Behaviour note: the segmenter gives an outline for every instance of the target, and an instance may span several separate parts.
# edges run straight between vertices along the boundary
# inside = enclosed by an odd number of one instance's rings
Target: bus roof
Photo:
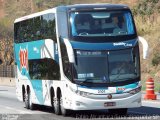
[[[39,16],[45,14],[50,13],[54,13],[55,9],[56,8],[52,8],[52,9],[45,10],[40,12],[35,13],[25,16],[18,18],[13,22],[15,23],[20,22],[25,20]]]
[[[35,17],[45,14],[50,13],[55,13],[56,9],[61,10],[59,11],[63,10],[62,11],[66,10],[67,12],[67,10],[70,11],[74,11],[78,10],[76,11],[85,10],[97,10],[95,9],[99,10],[97,9],[101,10],[99,9],[104,10],[102,9],[111,10],[117,10],[128,9],[130,8],[126,5],[120,4],[111,4],[107,3],[103,4],[101,3],[99,4],[80,4],[70,5],[64,6],[60,6],[50,9],[40,12],[39,12],[29,15],[22,17],[19,18],[14,21],[14,23],[15,23],[29,19]]]
[[[78,10],[87,10],[100,9],[104,9],[102,8],[111,10],[120,9],[128,9],[130,8],[126,5],[122,4],[113,4],[107,3],[103,4],[105,3],[101,3],[99,4],[82,4],[68,5],[67,8],[71,10],[75,10],[73,9]]]

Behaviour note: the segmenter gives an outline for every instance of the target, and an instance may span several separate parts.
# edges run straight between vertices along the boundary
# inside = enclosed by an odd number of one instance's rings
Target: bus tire
[[[127,115],[127,113],[128,109],[126,108],[121,108],[119,109],[108,109],[109,114],[113,114],[116,115],[114,114],[121,115]]]
[[[34,105],[31,100],[31,93],[29,89],[28,92],[26,90],[25,95],[25,106],[28,110],[29,109],[33,110],[34,109]]]
[[[54,100],[54,111],[56,115],[60,115],[61,114],[60,105],[60,99],[58,98]]]
[[[34,106],[36,106],[32,103],[31,98],[31,92],[30,89],[28,94],[29,98],[29,108],[30,110],[34,110]]]
[[[29,97],[27,91],[25,93],[25,106],[28,110],[29,108]]]
[[[69,110],[65,109],[63,105],[63,98],[61,93],[60,95],[60,109],[63,116],[67,116],[69,114]]]

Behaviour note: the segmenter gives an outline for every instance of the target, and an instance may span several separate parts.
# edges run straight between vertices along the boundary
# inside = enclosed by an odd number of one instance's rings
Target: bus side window
[[[48,23],[48,14],[46,14],[42,16],[42,23],[41,32],[43,37],[41,38],[45,39],[47,35]]]
[[[28,34],[27,39],[29,42],[32,41],[32,37],[30,36],[34,35],[32,33],[33,29],[32,31],[33,28],[30,26],[33,26],[33,21],[34,20],[30,19],[28,20],[27,33]]]
[[[42,16],[42,23],[41,32],[43,36],[43,39],[50,39],[54,40],[55,43],[57,43],[56,39],[55,24],[55,17],[53,13],[49,13],[51,14],[46,14]]]
[[[55,31],[56,33],[55,28],[55,18],[54,14],[49,14],[48,29],[49,27],[48,33],[48,37],[55,41],[56,43],[56,35]]]
[[[23,42],[27,42],[26,38],[27,36],[27,30],[26,32],[27,28],[27,20],[26,20],[22,22],[21,25],[21,29],[20,36],[21,40],[19,41]]]
[[[34,40],[39,40],[40,38],[40,36],[41,32],[40,34],[41,22],[41,17],[38,17],[34,18],[34,33],[35,35]]]
[[[52,13],[48,13],[50,14],[45,14],[41,16],[36,17],[26,20],[20,22],[15,24],[14,28],[15,30],[14,37],[15,35],[15,42],[19,43],[20,41],[20,43],[33,41],[46,39],[50,39],[54,40],[55,43],[57,43],[56,34],[55,17],[56,16]]]
[[[31,79],[34,79],[32,80],[37,79],[52,80],[60,80],[60,70],[59,65],[55,60],[46,58],[47,59],[45,59],[29,60],[29,72]]]
[[[18,43],[20,38],[20,23],[16,23],[14,26],[14,37],[15,43]]]

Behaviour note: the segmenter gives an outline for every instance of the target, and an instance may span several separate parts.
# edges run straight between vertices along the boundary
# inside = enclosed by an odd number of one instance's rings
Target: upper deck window
[[[56,31],[55,18],[55,14],[51,13],[47,13],[49,14],[46,14],[35,17],[22,21],[18,22],[14,24],[14,37],[15,43],[19,43],[28,42],[39,40],[46,39],[51,39],[55,41],[53,42],[57,42],[56,39]]]
[[[114,36],[131,35],[135,34],[135,31],[133,22],[131,14],[129,11],[91,11],[85,11],[87,12],[81,11],[83,12],[71,12],[70,15],[71,33],[71,35],[75,37],[76,36]]]

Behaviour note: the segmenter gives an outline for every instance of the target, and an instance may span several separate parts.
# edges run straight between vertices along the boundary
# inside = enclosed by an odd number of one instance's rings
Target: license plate
[[[116,103],[114,102],[105,102],[104,105],[104,107],[116,106]]]

